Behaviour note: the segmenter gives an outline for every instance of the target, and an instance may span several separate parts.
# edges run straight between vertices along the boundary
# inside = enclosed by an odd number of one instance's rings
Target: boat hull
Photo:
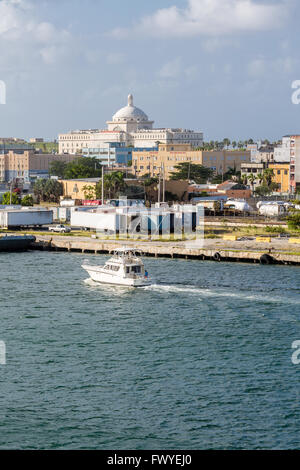
[[[106,284],[122,286],[133,287],[143,287],[151,285],[150,279],[142,277],[130,278],[117,276],[113,273],[104,273],[103,271],[95,269],[89,266],[84,265],[81,267],[87,271],[91,279],[96,282],[102,284]]]
[[[12,236],[6,235],[2,237],[0,237],[0,252],[7,252],[24,251],[30,248],[31,244],[37,239],[33,236]]]

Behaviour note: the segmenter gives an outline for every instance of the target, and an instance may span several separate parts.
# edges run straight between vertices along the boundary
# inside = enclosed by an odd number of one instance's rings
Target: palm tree
[[[274,175],[274,173],[273,169],[267,168],[269,169],[265,169],[263,173],[263,178],[267,186],[269,187],[272,182],[272,179]]]
[[[260,186],[262,182],[264,178],[264,177],[262,173],[258,173],[257,176],[258,182],[259,180],[259,184]]]
[[[254,185],[256,178],[256,176],[252,173],[251,172],[248,176],[248,180],[250,183],[252,191],[254,190]]]
[[[118,171],[114,172],[113,173],[113,183],[115,196],[116,198],[116,195],[124,190],[126,186],[124,179],[124,175],[122,172]]]
[[[245,174],[241,174],[241,182],[245,185],[247,185],[248,180],[247,179],[247,174],[243,173]]]
[[[224,138],[223,141],[224,147],[225,145],[228,150],[228,147],[230,144],[231,143],[229,138]]]

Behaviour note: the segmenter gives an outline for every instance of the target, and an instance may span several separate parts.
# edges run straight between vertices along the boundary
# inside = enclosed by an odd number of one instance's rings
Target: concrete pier
[[[111,253],[121,245],[134,245],[134,247],[141,250],[146,256],[191,259],[223,261],[254,262],[264,264],[289,264],[300,265],[300,249],[299,245],[289,244],[287,240],[271,239],[271,243],[259,243],[255,240],[239,241],[228,241],[216,239],[204,240],[203,248],[193,247],[191,243],[179,242],[137,241],[99,240],[86,237],[66,237],[57,235],[46,236],[36,236],[36,241],[33,246],[34,249],[89,253]]]

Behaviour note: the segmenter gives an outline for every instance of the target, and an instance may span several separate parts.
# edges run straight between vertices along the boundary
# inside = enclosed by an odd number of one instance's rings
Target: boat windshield
[[[126,273],[134,273],[138,274],[141,273],[141,266],[137,265],[132,265],[134,266],[127,266],[126,269]]]
[[[119,249],[114,251],[114,256],[121,257],[134,257],[141,256],[141,251],[137,249]]]

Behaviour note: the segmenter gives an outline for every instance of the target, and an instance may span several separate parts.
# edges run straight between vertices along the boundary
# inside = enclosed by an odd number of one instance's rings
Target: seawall
[[[192,259],[222,261],[252,262],[266,264],[287,264],[300,265],[300,247],[281,240],[272,239],[272,243],[258,243],[251,241],[236,241],[204,240],[203,247],[193,246],[193,242],[167,242],[131,240],[124,241],[110,240],[98,240],[87,237],[47,236],[36,236],[36,241],[31,247],[38,250],[70,251],[85,253],[111,253],[121,245],[134,245],[135,248],[139,249],[147,256]]]

